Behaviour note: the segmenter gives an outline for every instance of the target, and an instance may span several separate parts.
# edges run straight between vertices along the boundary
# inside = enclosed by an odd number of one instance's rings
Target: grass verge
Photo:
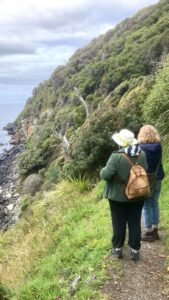
[[[1,246],[0,255],[0,273],[1,283],[12,291],[11,300],[31,300],[35,299],[42,300],[69,299],[106,299],[106,296],[101,293],[100,287],[106,279],[106,268],[104,259],[109,253],[111,246],[111,223],[107,201],[101,198],[104,183],[100,182],[92,191],[88,191],[88,184],[84,190],[85,184],[72,181],[70,182],[63,182],[57,185],[55,191],[37,195],[32,203],[26,210],[18,224],[7,232],[0,236],[0,242]],[[80,276],[75,289],[71,288],[73,282]]]

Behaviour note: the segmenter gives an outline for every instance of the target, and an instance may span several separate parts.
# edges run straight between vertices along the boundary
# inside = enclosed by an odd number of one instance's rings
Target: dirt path
[[[119,263],[120,265],[118,269],[110,264],[108,269],[108,273],[110,280],[106,282],[103,288],[103,292],[107,295],[109,300],[165,300],[169,299],[169,291],[167,296],[167,285],[169,290],[169,277],[167,281],[167,274],[169,274],[167,270],[167,259],[163,243],[165,238],[164,234],[160,231],[161,240],[151,243],[146,242],[142,242],[142,247],[140,251],[140,260],[136,263],[130,260],[129,248],[128,250],[127,246],[124,250],[124,257]],[[116,259],[111,256],[108,260]]]

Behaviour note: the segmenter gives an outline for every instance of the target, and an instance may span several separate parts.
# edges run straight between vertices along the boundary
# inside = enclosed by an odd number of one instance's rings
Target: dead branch
[[[71,145],[67,137],[67,133],[69,125],[69,123],[67,123],[65,128],[63,129],[64,128],[58,129],[58,127],[55,131],[56,136],[57,135],[61,142],[63,147],[64,153],[65,160],[66,159],[70,159],[70,147]]]
[[[87,104],[83,97],[82,96],[79,90],[77,89],[79,88],[74,87],[74,89],[76,93],[77,96],[85,108],[86,112],[86,117],[88,118],[90,115],[89,109]]]

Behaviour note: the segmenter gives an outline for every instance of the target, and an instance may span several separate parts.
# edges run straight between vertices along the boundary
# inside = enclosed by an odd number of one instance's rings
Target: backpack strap
[[[123,152],[118,152],[116,153],[120,153],[129,163],[131,167],[134,167],[132,166],[137,165],[139,160],[140,154],[139,155],[135,164],[132,163],[133,162],[129,159],[128,155]],[[123,182],[118,176],[119,175],[115,175],[114,178],[115,180],[125,186],[126,186],[127,182]]]
[[[127,154],[123,153],[120,154],[128,161],[132,168],[134,165],[137,165],[139,160],[140,154],[139,155],[135,164],[133,164],[131,160],[129,158]]]

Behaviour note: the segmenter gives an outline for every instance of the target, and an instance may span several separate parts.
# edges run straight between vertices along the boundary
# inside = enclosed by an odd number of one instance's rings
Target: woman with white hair
[[[144,204],[145,196],[144,196],[130,200],[126,195],[125,190],[128,181],[131,168],[131,165],[139,164],[141,166],[147,171],[147,165],[145,153],[141,149],[136,140],[133,133],[127,129],[122,129],[119,133],[115,133],[112,137],[115,143],[119,145],[120,149],[118,152],[113,152],[110,157],[105,167],[100,171],[100,177],[106,181],[106,186],[104,194],[104,197],[108,199],[110,207],[112,221],[113,233],[112,242],[113,246],[112,253],[116,258],[122,258],[123,256],[122,248],[124,244],[126,235],[126,230],[127,224],[129,234],[128,239],[128,243],[130,247],[130,251],[131,259],[135,261],[139,260],[139,251],[141,244],[140,242],[141,238],[141,215],[142,209]]]

